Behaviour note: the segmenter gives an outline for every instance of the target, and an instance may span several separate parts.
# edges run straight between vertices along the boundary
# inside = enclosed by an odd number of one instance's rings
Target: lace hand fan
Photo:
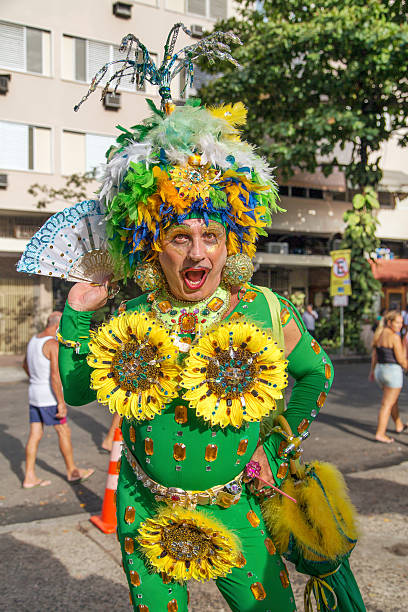
[[[114,276],[114,265],[111,257],[107,249],[107,240],[104,216],[98,200],[91,200],[79,203],[53,215],[46,222],[28,243],[17,265],[17,271],[60,278],[73,282],[102,283],[109,275]],[[121,275],[116,275],[115,281],[119,279]]]

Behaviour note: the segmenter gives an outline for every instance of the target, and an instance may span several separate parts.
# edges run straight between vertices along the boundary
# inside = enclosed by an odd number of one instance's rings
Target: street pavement
[[[126,582],[121,568],[118,545],[114,535],[104,535],[88,521],[89,515],[100,512],[110,456],[98,450],[111,418],[106,409],[95,404],[69,410],[75,458],[80,467],[96,467],[96,474],[85,483],[73,486],[67,483],[53,428],[47,428],[39,449],[38,476],[52,480],[50,487],[25,490],[21,488],[24,464],[24,448],[28,431],[27,382],[18,379],[17,370],[0,368],[0,467],[3,485],[0,496],[0,548],[2,552],[0,609],[9,612],[77,611],[104,612],[114,607],[115,611],[129,610]],[[406,524],[408,475],[408,434],[401,434],[393,445],[378,444],[373,439],[381,392],[367,380],[368,363],[337,365],[333,389],[305,444],[305,459],[331,460],[344,473],[351,497],[359,512],[361,533],[360,542],[350,559],[369,612],[402,612],[408,609],[407,601],[408,540]],[[195,583],[190,586],[190,612],[208,611],[227,612],[228,608],[213,584],[205,586]],[[306,579],[289,566],[298,609],[303,610],[303,587]],[[408,393],[403,391],[400,403],[404,421],[408,421]]]

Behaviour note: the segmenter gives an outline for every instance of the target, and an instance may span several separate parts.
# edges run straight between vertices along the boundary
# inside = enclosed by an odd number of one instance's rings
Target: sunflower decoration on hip
[[[198,416],[202,416],[211,426],[219,425],[223,428],[229,425],[239,428],[246,421],[259,421],[272,410],[276,409],[276,400],[282,398],[282,391],[287,385],[286,361],[283,357],[283,351],[267,332],[248,322],[227,322],[202,336],[186,361],[180,384],[186,391],[183,396],[189,403],[190,407],[195,409]]]
[[[138,420],[151,419],[162,410],[169,401],[175,397],[179,371],[176,361],[178,352],[171,340],[168,331],[159,323],[146,314],[125,312],[105,323],[97,331],[92,333],[87,361],[93,371],[91,375],[91,387],[97,391],[97,398],[100,403],[108,405],[110,412],[116,412],[121,416]]]
[[[242,556],[239,539],[219,521],[209,516],[203,512],[177,506],[173,508],[165,506],[159,510],[158,514],[148,519],[139,527],[137,540],[143,554],[155,571],[163,573],[175,580],[182,582],[192,579],[199,581],[206,581],[224,576],[231,572],[234,567],[242,565]]]

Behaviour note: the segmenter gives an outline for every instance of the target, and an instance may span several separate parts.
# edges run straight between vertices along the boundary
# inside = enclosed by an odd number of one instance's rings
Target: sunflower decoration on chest
[[[107,404],[111,413],[118,412],[121,416],[138,420],[151,419],[161,412],[172,399],[180,395],[189,402],[189,407],[211,425],[241,427],[244,421],[259,421],[276,407],[276,400],[282,398],[282,389],[287,386],[286,362],[283,358],[283,352],[269,334],[252,323],[240,320],[222,323],[201,336],[194,342],[186,358],[179,351],[169,329],[148,313],[125,313],[112,318],[92,334],[87,361],[93,371],[91,375],[91,387],[97,391],[97,398],[100,403]]]

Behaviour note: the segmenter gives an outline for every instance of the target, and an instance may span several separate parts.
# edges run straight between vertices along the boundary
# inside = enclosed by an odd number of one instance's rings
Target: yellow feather
[[[209,107],[208,110],[213,116],[226,120],[230,125],[234,126],[241,125],[245,125],[247,116],[247,110],[242,102],[236,102],[238,103],[224,105],[217,107]]]

